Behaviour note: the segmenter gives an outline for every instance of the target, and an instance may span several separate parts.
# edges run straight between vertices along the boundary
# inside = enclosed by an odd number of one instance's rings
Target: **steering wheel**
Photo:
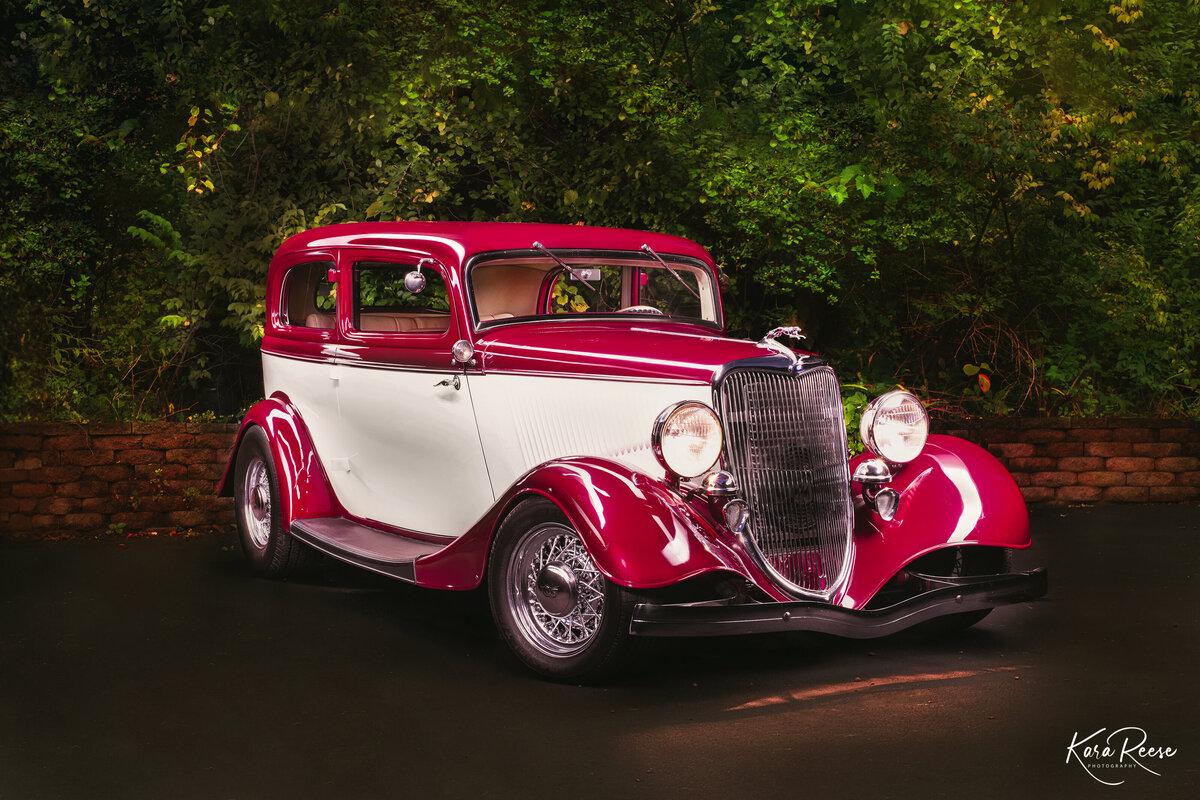
[[[635,305],[622,308],[618,310],[618,313],[636,313],[662,315],[664,313],[659,309],[653,306],[645,305]]]

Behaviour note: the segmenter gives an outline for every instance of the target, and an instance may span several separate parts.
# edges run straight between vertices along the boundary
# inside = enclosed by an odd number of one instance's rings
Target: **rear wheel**
[[[584,682],[598,679],[619,663],[629,647],[629,626],[635,599],[631,593],[608,580],[597,568],[578,533],[556,507],[543,501],[528,501],[512,512],[499,529],[489,562],[489,593],[493,616],[506,642],[521,661],[544,677],[564,682]]]
[[[278,478],[266,434],[260,427],[255,426],[248,429],[242,440],[235,464],[235,508],[242,549],[248,560],[257,572],[272,577],[285,577],[302,571],[311,561],[311,551],[284,530],[282,524]]]

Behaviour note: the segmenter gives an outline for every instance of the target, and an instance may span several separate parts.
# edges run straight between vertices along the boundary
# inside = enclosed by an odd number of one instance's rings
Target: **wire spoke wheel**
[[[514,618],[531,644],[548,655],[557,656],[573,654],[584,648],[597,634],[604,610],[604,578],[594,566],[582,542],[572,529],[557,523],[548,523],[530,530],[512,551],[508,571],[508,601]]]
[[[583,539],[556,507],[543,501],[526,501],[507,517],[497,534],[489,561],[489,593],[494,619],[508,645],[525,664],[543,676],[555,680],[581,682],[596,679],[620,662],[629,647],[629,627],[635,597],[600,572]]]

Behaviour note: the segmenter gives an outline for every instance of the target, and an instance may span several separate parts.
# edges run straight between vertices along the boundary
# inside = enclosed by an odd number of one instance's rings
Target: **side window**
[[[285,325],[321,329],[334,329],[336,316],[336,286],[331,285],[327,280],[328,271],[335,266],[332,261],[317,261],[298,264],[290,269],[284,279],[281,309],[282,320]]]
[[[400,333],[440,333],[448,330],[450,323],[450,307],[448,291],[443,277],[435,267],[427,265],[421,269],[425,282],[424,288],[414,293],[406,287],[405,277],[416,269],[414,264],[391,262],[357,262],[354,266],[354,329],[365,332]]]

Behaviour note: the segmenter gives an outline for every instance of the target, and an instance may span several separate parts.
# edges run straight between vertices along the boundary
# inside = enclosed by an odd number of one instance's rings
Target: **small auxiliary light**
[[[724,507],[723,512],[726,524],[729,529],[735,533],[742,533],[745,529],[748,523],[750,516],[749,508],[745,501],[739,499],[735,499],[728,502]]]
[[[897,511],[900,499],[900,494],[895,490],[890,488],[886,488],[879,491],[872,499],[872,505],[883,520],[890,521],[894,518]]]

